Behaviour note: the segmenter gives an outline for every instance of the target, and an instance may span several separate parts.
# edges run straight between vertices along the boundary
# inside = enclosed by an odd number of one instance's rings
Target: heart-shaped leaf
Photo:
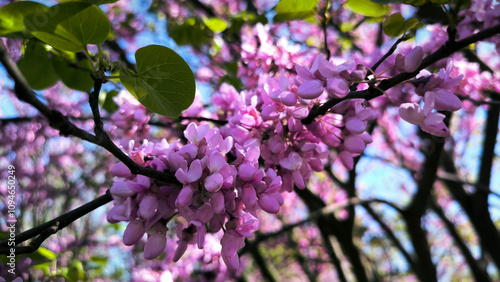
[[[41,13],[46,12],[49,8],[42,4],[34,2],[28,1],[24,1],[20,2],[14,2],[0,8],[0,36],[4,36],[9,34],[23,31],[26,28],[24,24],[23,19],[26,15],[36,13]]]
[[[86,3],[78,2],[67,2],[50,7],[46,12],[40,13],[40,12],[27,15],[24,19],[24,23],[27,28],[34,36],[58,49],[74,52],[78,52],[85,49],[87,44],[98,44],[105,41],[110,31],[111,24],[107,17],[97,6]]]
[[[149,45],[138,50],[135,55],[138,72],[137,74],[132,71],[127,69],[121,71],[120,76],[126,76],[120,79],[122,83],[126,88],[140,103],[153,112],[169,117],[177,117],[192,104],[195,94],[195,82],[193,72],[185,61],[176,53],[172,50],[166,47],[157,45]]]

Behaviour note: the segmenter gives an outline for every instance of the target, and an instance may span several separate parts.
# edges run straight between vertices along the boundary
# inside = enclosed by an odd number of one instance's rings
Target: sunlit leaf
[[[227,25],[225,21],[221,19],[216,17],[211,17],[213,18],[203,18],[203,22],[212,32],[217,33],[223,32],[227,27]]]
[[[36,251],[27,255],[32,261],[41,261],[46,262],[47,260],[51,261],[55,259],[56,259],[57,255],[53,252],[45,248],[41,247]]]
[[[41,14],[45,12],[50,8],[42,4],[34,2],[28,1],[23,1],[21,2],[17,2],[11,3],[0,8],[0,36],[4,36],[13,33],[20,32],[26,29],[23,20],[26,15],[31,14],[37,15],[39,13]]]
[[[275,21],[283,21],[292,20],[305,19],[314,15],[313,8],[318,4],[319,0],[280,0],[276,7],[276,14],[274,18]]]
[[[176,53],[172,50],[166,47],[157,45],[151,45],[139,49],[135,54],[138,72],[136,75],[132,70],[123,70],[119,75],[128,77],[121,78],[121,82],[136,99],[148,109],[158,114],[170,117],[177,117],[192,104],[195,96],[195,82],[193,73],[185,61]]]
[[[354,12],[365,16],[372,17],[379,17],[387,15],[390,11],[391,9],[389,6],[375,3],[369,0],[348,0],[345,5]]]
[[[95,262],[95,263],[103,265],[107,264],[108,260],[108,258],[106,257],[94,255],[95,256],[91,256],[90,261]]]
[[[97,6],[85,3],[77,2],[66,2],[50,7],[49,10],[43,13],[36,13],[28,15],[24,18],[24,23],[29,31],[36,37],[50,45],[58,49],[74,52],[78,52],[85,49],[87,44],[98,44],[105,41],[110,31],[110,23],[107,17]]]

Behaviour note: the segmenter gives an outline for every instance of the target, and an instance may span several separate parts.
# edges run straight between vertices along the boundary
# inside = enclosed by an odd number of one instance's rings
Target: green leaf
[[[50,45],[58,49],[73,52],[78,52],[86,49],[86,44],[99,44],[105,41],[110,31],[111,24],[107,17],[97,6],[85,3],[77,2],[66,2],[50,7],[48,11],[41,13],[36,13],[28,15],[24,18],[24,23],[29,31],[36,37]]]
[[[66,57],[58,55],[54,55],[53,61],[53,65],[56,72],[59,76],[64,84],[68,87],[72,89],[80,91],[87,92],[91,90],[94,84],[94,82],[90,75],[92,67],[90,63],[87,58],[82,59],[77,63],[74,54],[65,54],[68,56]],[[89,71],[85,71],[86,68]]]
[[[213,36],[213,32],[202,23],[202,22],[195,18],[188,18],[185,22],[180,25],[173,21],[169,22],[167,29],[169,36],[179,45],[189,45],[200,46],[207,43],[211,41]]]
[[[153,112],[169,117],[177,117],[192,104],[195,96],[195,82],[193,73],[187,63],[176,53],[172,50],[166,47],[157,45],[151,45],[139,49],[135,55],[138,72],[136,75],[132,70],[124,70],[120,72],[120,76],[129,76],[120,79],[123,84],[126,88],[140,103]]]
[[[354,12],[368,17],[379,17],[387,15],[390,11],[391,9],[389,6],[375,3],[369,0],[348,0],[345,5]]]
[[[97,5],[108,4],[117,2],[120,0],[59,0],[59,2],[82,2]]]
[[[90,261],[94,262],[98,264],[105,265],[108,263],[108,258],[106,257],[94,255],[90,257]]]
[[[82,262],[79,260],[74,260],[71,264],[70,266],[67,274],[68,278],[72,281],[80,281],[85,279],[85,274]]]
[[[49,8],[42,4],[34,2],[26,1],[21,2],[17,2],[11,3],[0,8],[0,36],[5,36],[13,33],[20,32],[26,29],[24,24],[23,19],[26,15],[36,13],[34,14],[42,13],[48,10]]]
[[[215,17],[209,18],[205,18],[204,16],[203,21],[203,22],[212,32],[216,33],[220,33],[227,29],[227,25],[225,21],[219,18]]]
[[[49,59],[48,53],[42,43],[38,42],[34,40],[30,40],[27,44],[23,57],[18,62],[18,66],[21,71],[27,80],[31,88],[35,90],[40,90],[45,89],[55,84],[59,78],[52,65],[51,57]]]
[[[414,27],[418,24],[418,20],[417,20],[413,18],[406,20],[403,17],[400,13],[396,13],[391,15],[384,21],[383,26],[384,33],[389,36],[393,37],[397,37],[403,34],[404,32],[409,30]]]
[[[113,97],[115,97],[119,92],[115,90],[110,90],[112,91],[107,92],[104,99],[103,98],[102,107],[109,113],[114,113],[119,108],[117,104],[114,102]],[[98,97],[103,97],[102,95]]]
[[[305,19],[314,16],[313,8],[318,4],[319,0],[280,0],[276,7],[276,14],[273,21],[281,21],[294,20]]]

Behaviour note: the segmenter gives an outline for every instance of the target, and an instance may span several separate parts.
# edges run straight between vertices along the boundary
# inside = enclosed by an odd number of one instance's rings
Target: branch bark
[[[16,251],[16,254],[30,253],[36,251],[45,240],[53,234],[64,228],[79,218],[100,207],[112,201],[112,197],[108,189],[106,194],[73,210],[62,215],[54,219],[39,225],[33,228],[16,235],[16,244],[19,244],[37,236],[28,246],[15,247]],[[0,243],[0,254],[9,254],[12,247],[8,247],[8,240],[2,240]]]

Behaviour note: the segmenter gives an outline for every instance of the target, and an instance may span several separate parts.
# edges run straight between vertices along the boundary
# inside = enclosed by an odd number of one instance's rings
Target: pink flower
[[[418,46],[416,46],[408,55],[398,54],[396,57],[396,62],[395,64],[398,71],[402,72],[406,72],[410,73],[416,71],[417,69],[420,65],[422,61],[423,57],[423,51],[422,47]]]
[[[166,244],[166,237],[165,233],[161,232],[157,232],[159,233],[155,233],[149,237],[146,243],[144,250],[144,257],[147,259],[154,259],[161,255],[165,250]]]
[[[148,219],[154,216],[155,212],[158,207],[158,199],[156,195],[148,194],[142,198],[142,199],[139,206],[139,212],[141,216],[145,219]]]
[[[364,150],[366,145],[359,135],[350,135],[344,139],[344,146],[349,152],[361,154]]]
[[[124,198],[132,196],[136,194],[137,192],[129,188],[128,181],[126,182],[114,182],[112,187],[110,189],[111,194],[114,196],[116,196]]]
[[[204,180],[204,184],[205,188],[208,192],[214,193],[216,192],[222,187],[224,179],[223,178],[221,174],[217,173],[213,173],[205,178]]]
[[[313,99],[317,98],[323,93],[324,89],[323,82],[319,80],[315,79],[313,80],[309,80],[300,85],[301,86],[297,89],[297,93],[301,98],[306,99]]]
[[[126,165],[121,162],[119,162],[113,166],[111,170],[112,174],[116,176],[121,177],[127,178],[132,176],[132,175],[129,169]]]
[[[350,92],[348,83],[345,79],[337,77],[329,79],[328,78],[327,86],[327,90],[330,96],[334,98],[342,98],[344,97]]]
[[[140,220],[132,220],[127,226],[124,233],[123,238],[124,245],[131,246],[135,244],[142,238],[145,233],[146,229],[145,230],[144,222]]]
[[[260,196],[258,202],[260,207],[265,211],[269,213],[275,214],[279,212],[280,207],[279,203],[276,198],[266,194],[262,194],[264,195]]]
[[[186,185],[193,182],[197,181],[201,178],[202,174],[202,167],[200,161],[201,160],[195,159],[191,164],[188,170],[184,172],[184,169],[180,168],[176,171],[175,176],[181,183]]]
[[[351,170],[353,169],[354,165],[353,158],[351,155],[351,153],[345,150],[344,150],[340,152],[339,157],[340,160],[346,169]]]
[[[185,131],[184,132],[185,137],[190,141],[195,144],[197,144],[202,140],[203,140],[205,136],[210,128],[209,125],[205,124],[198,126],[194,123],[193,122],[189,123]]]

